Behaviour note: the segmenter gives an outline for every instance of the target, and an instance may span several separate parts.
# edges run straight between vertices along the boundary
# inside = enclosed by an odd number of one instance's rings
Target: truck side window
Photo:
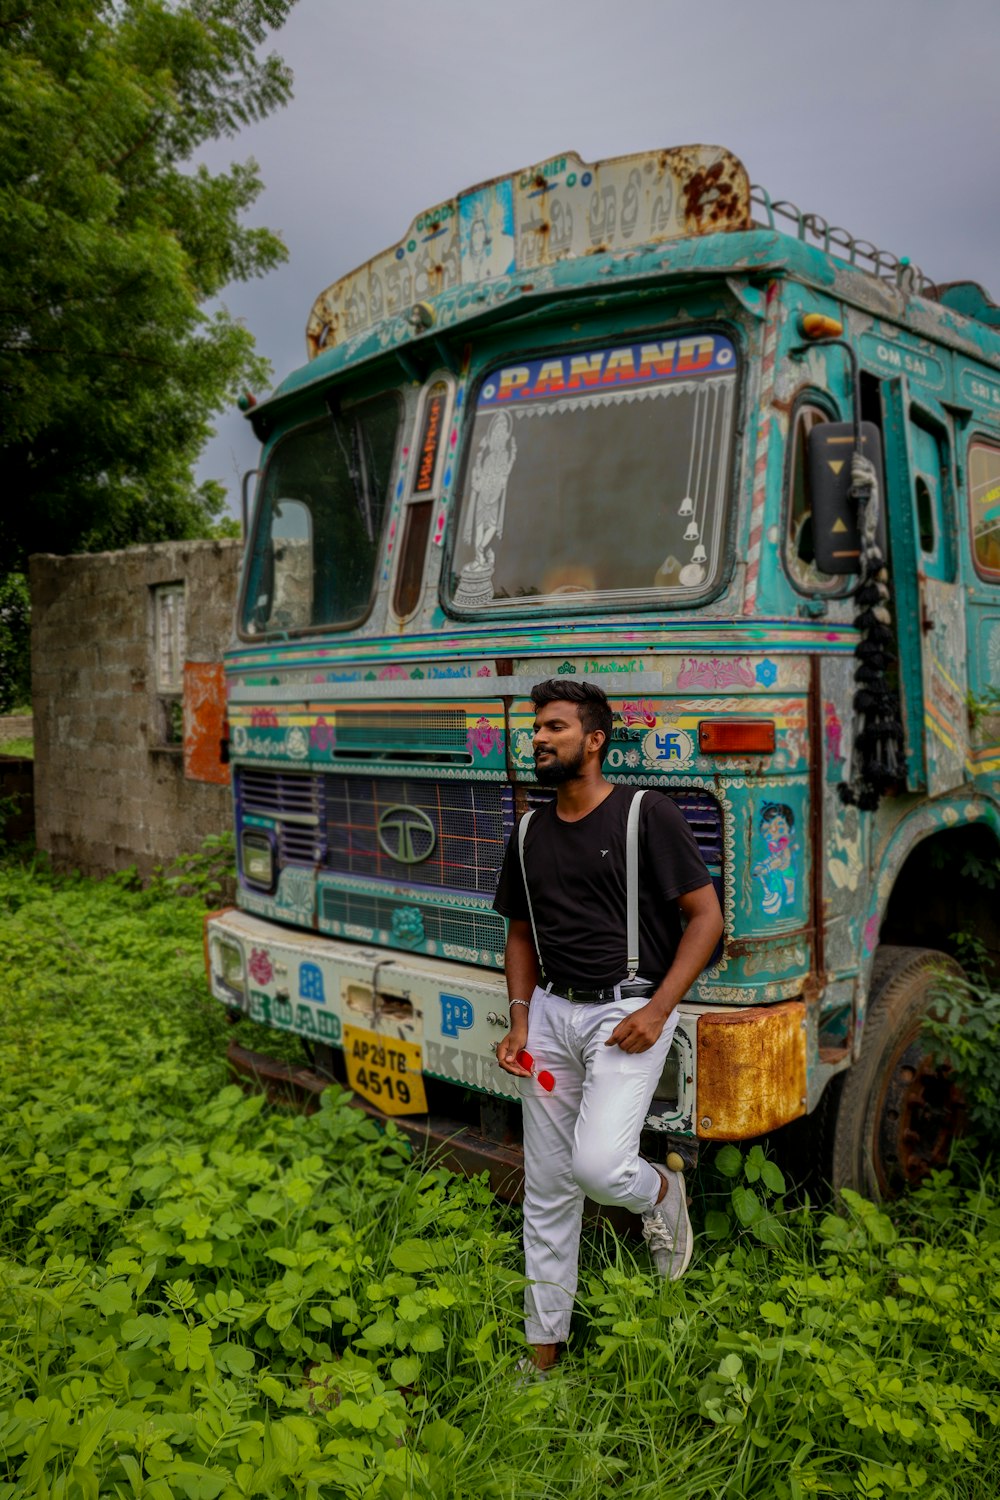
[[[947,436],[943,429],[911,408],[909,443],[913,470],[915,532],[920,551],[919,563],[926,577],[945,582],[954,582],[956,553],[953,541],[956,525]]]
[[[928,483],[922,475],[916,478],[916,502],[918,531],[921,551],[926,555],[933,555],[936,551],[936,534],[934,522],[933,503]]]
[[[975,440],[969,449],[968,479],[970,514],[975,566],[980,576],[992,582],[1000,582],[1000,448]]]
[[[803,591],[836,591],[843,587],[843,578],[823,573],[816,567],[813,533],[812,509],[806,452],[808,433],[817,425],[831,420],[829,413],[816,404],[804,402],[795,409],[790,446],[790,455],[787,473],[788,503],[788,528],[785,547],[788,570],[796,587]]]
[[[402,408],[396,393],[387,393],[293,429],[275,443],[263,477],[247,569],[243,607],[243,630],[250,635],[354,625],[365,617],[373,597]]]

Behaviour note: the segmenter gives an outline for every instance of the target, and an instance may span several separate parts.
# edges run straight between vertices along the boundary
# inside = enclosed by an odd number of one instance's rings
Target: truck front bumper
[[[206,918],[205,959],[212,994],[230,1009],[277,1029],[299,1034],[310,1043],[341,1047],[345,1025],[369,1028],[385,1037],[418,1044],[424,1076],[502,1100],[518,1100],[517,1083],[497,1066],[494,1046],[507,1030],[507,993],[502,975],[460,963],[365,946],[277,925],[231,907]],[[721,1141],[753,1138],[806,1113],[807,1031],[805,1002],[793,999],[772,1005],[735,1008],[682,1003],[672,1048],[645,1124],[648,1130],[672,1136]]]

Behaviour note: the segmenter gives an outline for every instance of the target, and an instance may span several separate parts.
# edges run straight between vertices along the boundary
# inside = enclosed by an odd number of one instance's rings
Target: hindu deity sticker
[[[520,766],[529,766],[534,764],[533,741],[531,731],[524,729],[516,729],[513,733],[512,740],[515,759]]]
[[[300,760],[307,758],[309,753],[309,739],[304,729],[298,726],[294,726],[288,729],[285,738],[285,749],[290,758]]]
[[[474,549],[474,558],[461,569],[461,580],[455,598],[457,604],[474,604],[492,596],[495,556],[492,544],[503,537],[505,506],[508,482],[518,452],[511,416],[502,410],[493,417],[479,445],[473,465],[470,502],[467,508],[462,533],[463,541]]]
[[[461,251],[463,280],[479,282],[514,271],[514,230],[513,185],[508,179],[468,194],[459,200],[459,236]]]
[[[767,801],[758,808],[758,831],[767,852],[753,864],[752,874],[759,885],[759,897],[762,910],[769,917],[779,916],[785,909],[797,907],[800,866],[800,844],[795,833],[795,816],[792,808],[785,802]]]

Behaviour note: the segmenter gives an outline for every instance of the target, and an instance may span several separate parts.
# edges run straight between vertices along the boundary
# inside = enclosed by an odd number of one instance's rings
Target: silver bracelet
[[[530,1002],[526,1000],[514,998],[509,1000],[509,1007],[512,1007],[516,1005],[520,1005],[527,1009],[530,1009]]]

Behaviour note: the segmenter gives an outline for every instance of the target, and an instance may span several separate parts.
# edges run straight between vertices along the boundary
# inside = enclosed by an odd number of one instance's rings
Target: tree
[[[0,714],[6,714],[16,708],[26,706],[30,701],[30,609],[27,582],[22,574],[12,573],[0,579]]]
[[[284,246],[273,233],[241,222],[262,187],[253,161],[214,175],[192,160],[200,146],[270,112],[290,97],[291,73],[278,57],[257,55],[269,32],[283,24],[294,0],[0,0],[0,443],[7,503],[0,513],[0,575],[20,567],[32,551],[90,550],[204,533],[225,502],[220,485],[193,488],[192,469],[217,413],[244,387],[267,378],[248,331],[222,311],[208,317],[204,304],[230,282],[262,274],[285,258]]]

